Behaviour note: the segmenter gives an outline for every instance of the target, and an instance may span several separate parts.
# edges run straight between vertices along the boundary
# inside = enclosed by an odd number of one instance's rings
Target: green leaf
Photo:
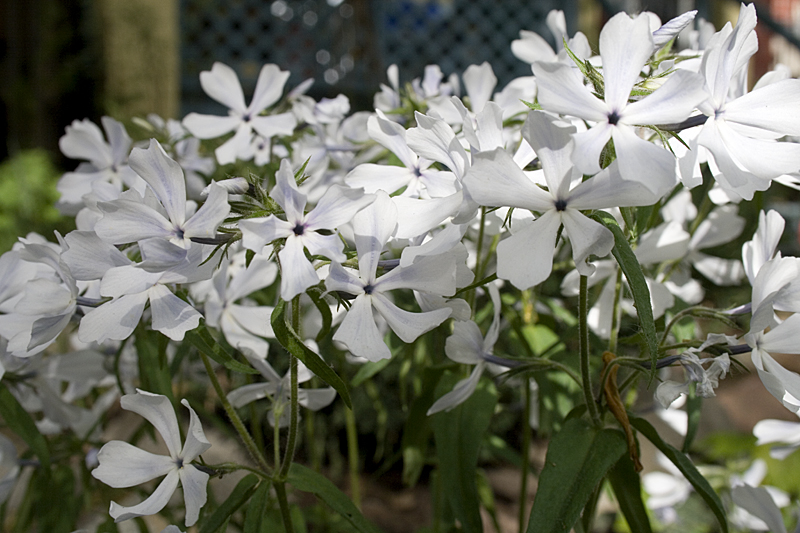
[[[228,351],[222,342],[215,339],[205,325],[200,325],[197,329],[186,333],[185,339],[201,352],[218,363],[233,371],[248,374],[258,374],[258,371],[251,367],[234,359],[233,354]]]
[[[354,387],[358,387],[378,373],[391,363],[393,359],[389,358],[390,359],[383,359],[372,362],[372,361],[362,364],[351,381],[351,385]]]
[[[613,233],[615,241],[615,245],[612,252],[624,274],[634,298],[634,305],[637,311],[641,329],[644,336],[651,360],[650,375],[651,382],[655,376],[658,353],[658,341],[651,303],[650,292],[640,265],[624,234],[613,216],[603,211],[595,211],[591,217],[601,223]]]
[[[0,413],[8,427],[24,440],[42,464],[45,470],[49,469],[50,465],[50,456],[47,442],[36,426],[34,421],[28,412],[24,410],[17,400],[8,389],[5,384],[0,383]]]
[[[199,533],[213,533],[221,528],[226,522],[253,494],[256,490],[256,486],[259,482],[259,478],[254,474],[248,474],[239,482],[230,495],[204,522]]]
[[[269,490],[271,486],[271,482],[265,480],[261,482],[249,501],[243,526],[243,533],[268,533],[267,521],[263,520],[263,517],[266,512],[269,499]]]
[[[324,360],[305,345],[296,333],[286,321],[286,302],[281,300],[274,309],[271,318],[271,324],[276,337],[280,344],[292,355],[304,363],[306,367],[338,392],[347,406],[352,409],[352,405],[347,385]]]
[[[147,391],[167,396],[174,405],[175,401],[172,389],[170,368],[165,351],[170,340],[161,333],[146,329],[142,323],[136,328],[135,339],[135,345],[137,352],[140,381],[140,388]]]
[[[652,529],[642,497],[640,476],[635,470],[634,465],[628,455],[624,455],[609,472],[608,477],[618,502],[620,508],[627,522],[631,532],[642,533],[651,533]]]
[[[565,423],[561,431],[555,435],[549,444],[544,467],[541,473],[536,496],[528,523],[528,533],[568,533],[578,521],[581,512],[597,487],[611,468],[627,451],[626,440],[622,432],[612,429],[598,429],[582,418],[572,418]]]
[[[462,531],[467,533],[483,531],[479,509],[480,502],[476,484],[476,472],[479,448],[488,429],[497,400],[497,392],[493,384],[487,380],[482,380],[470,398],[449,412],[439,412],[432,417],[440,474],[445,496],[455,517],[461,522]],[[441,379],[436,389],[436,394],[439,398],[445,393],[450,391],[458,380],[457,376],[451,374]]]
[[[539,103],[538,105],[538,102],[533,103],[520,99],[521,102],[531,110],[541,110],[543,109]]]
[[[363,533],[380,533],[379,529],[365,518],[351,500],[328,479],[315,471],[297,463],[292,463],[286,480],[297,490],[313,493],[352,525],[356,531]]]
[[[630,418],[631,424],[663,453],[681,472],[707,504],[715,515],[724,533],[728,533],[726,514],[722,503],[718,496],[708,482],[699,472],[688,457],[681,452],[664,441],[650,423],[640,418]]]

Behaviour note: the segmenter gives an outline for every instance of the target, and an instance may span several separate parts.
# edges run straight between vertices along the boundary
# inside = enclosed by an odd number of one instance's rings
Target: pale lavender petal
[[[549,43],[545,39],[534,32],[525,30],[520,30],[520,38],[511,42],[511,50],[514,56],[527,63],[532,63],[537,61],[550,62],[556,61],[556,55]]]
[[[615,161],[605,169],[593,177],[581,183],[569,193],[568,205],[578,210],[593,209],[604,209],[613,207],[654,205],[666,191],[652,192],[648,187],[637,181],[626,180],[620,175],[618,162]]]
[[[601,169],[599,159],[603,149],[612,135],[616,128],[607,122],[600,122],[588,130],[574,135],[574,139],[575,147],[572,153],[572,159],[577,169],[584,174],[597,174]]]
[[[239,221],[239,227],[242,232],[242,242],[244,247],[255,252],[260,253],[266,244],[276,239],[283,238],[293,235],[294,224],[277,218],[274,214],[264,218],[258,218],[246,219]]]
[[[430,408],[427,412],[427,417],[441,411],[447,411],[451,410],[467,400],[475,390],[482,375],[485,365],[481,362],[475,366],[470,376],[457,382],[453,389],[439,398]]]
[[[185,527],[191,527],[197,522],[200,510],[207,500],[207,483],[210,475],[201,471],[192,465],[185,465],[179,472],[181,483],[183,489],[184,499],[186,509],[185,522]]]
[[[378,191],[374,203],[358,212],[353,218],[353,227],[355,242],[359,259],[359,270],[363,279],[369,281],[373,280],[376,272],[380,254],[385,244],[394,232],[397,225],[397,209],[389,196],[384,191]]]
[[[372,313],[372,303],[373,297],[361,294],[353,302],[347,314],[334,335],[333,340],[343,343],[351,353],[357,356],[366,358],[371,361],[391,358],[391,352],[384,342],[383,337],[379,331]]]
[[[463,191],[459,191],[447,197],[427,199],[418,199],[402,197],[395,197],[391,199],[396,207],[398,215],[397,220],[397,229],[394,236],[399,239],[410,239],[424,234],[443,223],[447,218],[456,214],[464,201]]]
[[[169,157],[164,151],[160,144],[155,139],[151,139],[147,150],[136,148],[132,150],[129,160],[130,167],[142,178],[147,182],[165,209],[170,220],[177,226],[182,226],[185,220],[186,212],[186,192],[184,175],[180,165]]]
[[[229,139],[215,150],[215,155],[219,164],[222,165],[233,163],[241,156],[246,153],[249,148],[253,135],[252,129],[249,123],[240,123],[237,128],[234,136]]]
[[[608,255],[614,245],[614,236],[606,227],[584,215],[580,211],[573,209],[567,209],[562,212],[561,218],[565,232],[569,237],[572,248],[572,253],[576,268],[582,275],[589,275],[594,269],[585,262],[591,254],[600,257]]]
[[[65,287],[61,284],[51,279],[43,278],[37,278],[27,282],[24,287],[24,296],[17,304],[14,309],[15,312],[26,315],[46,315],[59,314],[75,302],[72,293]]]
[[[69,247],[62,255],[62,260],[67,264],[76,280],[92,280],[102,278],[106,271],[110,268],[131,264],[130,259],[116,248],[100,239],[95,232],[85,231],[72,231],[64,237]]]
[[[557,232],[561,224],[561,217],[555,209],[551,209],[542,216],[526,227],[500,242],[497,248],[497,274],[500,279],[508,280],[519,289],[524,290],[540,283],[549,277],[551,272]]]
[[[409,169],[417,169],[418,157],[409,147],[406,141],[406,130],[399,124],[389,120],[382,115],[376,116],[371,116],[368,121],[368,131],[371,138],[386,148],[398,157],[405,167]]]
[[[407,288],[424,291],[444,296],[454,295],[456,288],[455,280],[456,268],[454,257],[450,254],[441,254],[435,256],[421,257],[408,267],[398,267],[380,277],[373,285],[374,290],[384,292],[401,288]]]
[[[477,324],[471,320],[467,321],[456,321],[453,326],[453,331],[452,335],[448,336],[445,343],[445,353],[449,359],[462,364],[476,364],[482,361],[484,340],[481,332]]]
[[[261,116],[253,117],[250,122],[252,126],[259,134],[268,139],[280,135],[291,135],[297,125],[297,119],[293,113],[289,112],[275,115]]]
[[[87,343],[96,342],[101,343],[106,340],[123,340],[129,337],[137,326],[142,315],[147,298],[147,292],[136,294],[126,295],[105,304],[89,312],[81,319],[78,336],[81,341]]]
[[[363,294],[365,282],[349,270],[347,270],[338,263],[333,261],[330,267],[330,271],[328,276],[325,281],[326,287],[328,291],[341,291],[353,295]]]
[[[555,198],[564,198],[569,189],[570,183],[573,177],[571,156],[573,151],[572,135],[576,131],[574,127],[561,127],[557,126],[553,117],[540,111],[530,111],[522,131],[523,137],[535,151],[541,162],[547,184],[551,195]]]
[[[284,87],[290,76],[290,71],[283,71],[277,66],[273,64],[265,64],[259,73],[253,98],[250,105],[246,110],[253,115],[256,115],[279,100],[283,92]]]
[[[180,403],[189,409],[190,413],[190,423],[187,431],[186,438],[181,454],[181,458],[186,462],[192,461],[211,447],[210,443],[205,436],[200,420],[196,413],[190,406],[186,399],[182,399]]]
[[[755,517],[764,522],[771,533],[786,533],[787,529],[784,523],[782,513],[768,491],[765,487],[755,487],[745,484],[731,488],[731,496],[734,503]]]
[[[245,113],[246,109],[242,87],[234,70],[230,67],[219,62],[215,62],[212,67],[211,71],[203,71],[200,75],[200,82],[203,89],[210,97],[235,111],[241,115]]]
[[[176,227],[161,214],[144,204],[139,202],[121,199],[110,202],[98,202],[97,207],[103,212],[103,217],[95,225],[94,229],[98,236],[105,241],[112,244],[123,244],[156,237],[164,239],[171,239],[176,233]]]
[[[160,278],[160,273],[154,273],[143,270],[132,264],[125,266],[110,268],[103,277],[100,288],[100,295],[105,296],[116,297],[129,294],[137,294],[145,291],[152,287]]]
[[[397,334],[400,339],[407,343],[412,342],[425,333],[435,328],[449,317],[452,311],[449,307],[426,312],[416,313],[406,311],[398,307],[381,294],[373,294],[372,304],[375,308],[386,320],[391,329]]]
[[[164,479],[157,487],[150,497],[137,505],[129,507],[122,506],[112,501],[109,512],[110,516],[118,522],[141,516],[146,516],[155,514],[159,512],[168,504],[171,497],[178,485],[180,477],[177,468],[170,471]]]
[[[233,407],[238,408],[263,398],[271,397],[275,392],[275,385],[271,383],[252,383],[254,384],[245,385],[234,390],[227,394],[227,399]]]
[[[128,157],[132,142],[131,138],[127,133],[123,124],[116,120],[107,116],[102,116],[101,122],[108,138],[114,163],[119,164],[123,163]]]
[[[355,188],[363,188],[366,193],[373,193],[378,190],[382,190],[388,193],[392,193],[409,184],[416,176],[415,171],[405,167],[380,164],[365,163],[357,166],[345,176],[345,183],[349,186]]]
[[[337,395],[336,390],[331,387],[320,389],[298,389],[298,403],[305,408],[313,411],[317,411],[331,404]]]
[[[545,110],[565,115],[574,116],[588,120],[600,122],[607,121],[609,109],[605,102],[595,97],[583,84],[581,74],[575,69],[563,63],[534,62],[532,66],[537,82],[537,97],[539,102]]]
[[[704,79],[696,73],[685,70],[677,70],[668,78],[664,84],[655,91],[639,101],[628,104],[621,116],[623,122],[630,125],[651,125],[677,123],[687,119],[696,106],[709,97],[704,90]]]
[[[779,135],[800,135],[800,122],[796,118],[800,112],[800,79],[788,79],[762,87],[730,102],[725,107],[723,117],[728,121],[774,132]]]
[[[198,237],[215,237],[218,226],[223,222],[230,212],[230,205],[228,204],[227,193],[224,188],[213,183],[210,188],[209,194],[205,202],[195,214],[183,225],[183,229],[185,238]]]
[[[517,165],[508,153],[501,149],[497,149],[487,152],[482,152],[475,155],[475,162],[464,178],[464,184],[473,199],[481,205],[494,206],[505,206],[542,211],[552,208],[554,200],[551,194],[538,187]]]
[[[470,104],[471,110],[475,113],[481,112],[490,99],[497,84],[497,79],[489,62],[485,62],[480,65],[469,65],[462,75],[465,89],[470,99]]]
[[[284,209],[287,221],[294,224],[304,221],[304,211],[307,199],[305,195],[299,192],[291,166],[291,162],[287,159],[283,159],[279,169],[275,176],[276,180],[276,184],[270,192],[270,196]]]
[[[610,19],[604,26],[601,32],[599,44],[603,67],[603,73],[605,85],[605,99],[610,110],[619,113],[626,107],[630,92],[640,75],[642,69],[652,53],[654,48],[652,35],[647,17],[641,15],[632,20],[628,14],[621,12]]]
[[[204,115],[196,113],[189,113],[183,120],[183,125],[191,134],[200,139],[213,139],[229,133],[238,127],[242,121],[241,117],[237,116],[222,116]]]
[[[76,120],[66,127],[66,134],[59,139],[59,147],[63,154],[72,159],[87,160],[102,168],[107,168],[113,164],[113,155],[109,146],[105,141],[99,127],[88,119],[81,121]]]
[[[171,339],[177,341],[183,340],[185,333],[197,327],[202,316],[196,309],[175,295],[163,285],[156,285],[148,291],[152,316],[152,328],[162,333]]]
[[[93,477],[113,488],[131,487],[167,474],[176,467],[175,461],[167,456],[154,454],[142,450],[126,442],[114,440],[106,443],[96,455],[100,465],[91,472]]]
[[[294,297],[304,292],[310,287],[319,283],[319,278],[313,266],[304,254],[303,240],[293,235],[288,237],[283,248],[278,254],[281,266],[281,298],[286,301],[290,301]]]
[[[311,255],[321,255],[330,259],[340,262],[346,261],[346,257],[343,252],[344,244],[340,236],[336,233],[329,235],[323,235],[319,233],[311,231],[307,231],[303,236],[302,241],[305,247]]]
[[[176,415],[171,403],[166,396],[137,389],[137,393],[124,395],[120,401],[120,405],[124,409],[138,414],[150,422],[161,435],[165,442],[173,459],[177,459],[181,448],[180,441],[180,432]]]
[[[619,165],[620,174],[624,179],[636,181],[645,185],[652,193],[660,195],[673,187],[677,183],[676,161],[671,152],[637,136],[633,128],[620,124],[614,128],[612,135]],[[576,146],[576,152],[580,148]]]
[[[460,178],[464,176],[465,171],[469,165],[469,159],[463,147],[451,127],[442,120],[415,112],[417,127],[407,130],[406,137],[409,147],[421,156],[432,161],[436,161],[445,165]]]
[[[366,195],[359,189],[348,188],[338,185],[332,185],[318,201],[316,206],[307,216],[305,221],[307,229],[311,230],[326,229],[332,230],[350,221],[357,212],[366,207],[376,200],[373,194]]]

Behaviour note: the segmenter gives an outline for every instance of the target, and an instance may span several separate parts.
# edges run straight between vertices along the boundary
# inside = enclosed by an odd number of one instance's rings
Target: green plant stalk
[[[482,279],[482,267],[481,258],[483,245],[486,210],[486,207],[481,207],[481,213],[480,224],[476,252],[476,267],[475,279]],[[468,301],[470,308],[474,308],[476,296],[476,290],[472,289],[469,294]]]
[[[522,431],[522,455],[521,476],[518,517],[519,531],[521,532],[526,530],[526,521],[527,481],[529,469],[530,455],[531,430],[530,423],[530,406],[531,400],[530,383],[529,378],[524,381],[525,388],[524,393],[523,424]]]
[[[274,485],[278,501],[284,528],[286,533],[294,533],[290,510],[286,492],[285,481],[274,481]],[[276,421],[276,425],[278,425],[277,420]]]
[[[355,417],[353,411],[344,406],[348,451],[348,460],[351,494],[351,498],[355,506],[360,510],[361,508],[361,502],[359,470],[359,453],[357,429]]]
[[[295,454],[298,429],[298,361],[296,357],[291,356],[290,371],[290,422],[286,448],[280,470],[279,479],[284,480],[288,474],[292,462]],[[300,295],[294,297],[291,303],[292,323],[292,328],[300,335]]]
[[[622,290],[622,272],[621,268],[617,268],[614,297],[614,302],[612,312],[612,321],[609,339],[609,346],[608,350],[616,355],[617,351],[619,330],[621,323],[621,316],[620,301]]]
[[[263,455],[256,445],[241,419],[236,411],[227,399],[216,376],[209,359],[204,353],[200,352],[200,355],[205,367],[208,376],[211,381],[216,393],[219,398],[228,417],[231,421],[237,433],[241,439],[251,457],[258,466],[266,475],[271,476],[272,470]]]
[[[579,342],[580,366],[582,381],[582,387],[588,411],[595,425],[600,425],[600,418],[597,406],[594,400],[591,379],[589,359],[588,307],[588,280],[587,276],[580,275],[579,303]]]

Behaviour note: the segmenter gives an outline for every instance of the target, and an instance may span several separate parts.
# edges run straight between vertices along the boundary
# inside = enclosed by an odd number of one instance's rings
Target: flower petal
[[[161,483],[157,487],[150,497],[137,505],[129,507],[122,506],[112,501],[110,506],[109,515],[118,522],[141,516],[146,516],[155,514],[159,512],[168,504],[171,497],[178,485],[180,477],[177,468],[171,470]]]
[[[137,393],[124,395],[120,400],[120,404],[123,409],[137,413],[151,423],[161,435],[165,442],[173,459],[177,459],[181,450],[180,439],[180,432],[176,415],[171,403],[167,397],[159,394],[155,394],[137,389]]]
[[[184,224],[186,213],[186,192],[184,175],[180,165],[168,156],[156,139],[151,139],[147,150],[137,148],[133,149],[129,158],[130,167],[143,179],[147,182],[165,209],[170,220],[173,224],[180,227]]]
[[[279,100],[290,75],[290,71],[283,71],[277,66],[273,64],[265,64],[259,73],[253,98],[250,105],[247,110],[251,115],[256,115]]]
[[[362,294],[355,299],[343,321],[334,335],[333,340],[343,343],[352,354],[373,361],[391,358],[391,352],[384,342],[383,337],[379,331],[372,313],[372,303],[373,297]]]
[[[381,294],[373,294],[372,303],[376,310],[384,317],[391,328],[404,342],[408,343],[412,342],[425,333],[435,328],[450,316],[452,311],[449,307],[426,312],[416,313],[406,311],[398,307]]]
[[[153,454],[140,449],[126,442],[114,440],[107,443],[101,448],[97,455],[99,466],[92,471],[92,476],[113,488],[132,487],[164,475],[176,468],[175,461],[167,456]]]
[[[231,67],[219,62],[215,62],[210,71],[203,71],[200,75],[200,82],[203,89],[210,97],[237,112],[241,115],[245,113],[246,109],[242,87],[235,72]]]
[[[185,465],[179,471],[180,478],[183,491],[186,510],[185,521],[185,527],[191,527],[196,523],[199,517],[200,510],[207,500],[207,483],[210,475],[201,471],[192,465]]]
[[[549,277],[552,270],[552,265],[557,233],[561,223],[561,218],[555,209],[551,209],[532,223],[501,242],[497,247],[497,274],[499,278],[508,280],[519,289],[524,290],[540,283]]]

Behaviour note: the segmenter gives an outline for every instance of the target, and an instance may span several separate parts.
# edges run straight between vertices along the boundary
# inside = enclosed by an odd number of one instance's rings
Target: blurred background
[[[527,29],[553,39],[543,22],[550,9],[564,10],[570,34],[581,29],[595,46],[603,21],[618,11],[654,11],[663,21],[692,8],[719,27],[738,16],[739,2],[724,0],[178,0],[3,0],[0,4],[0,220],[0,252],[8,248],[18,234],[40,228],[48,234],[57,214],[47,208],[56,197],[51,185],[61,173],[77,166],[58,152],[58,140],[71,120],[88,118],[96,122],[105,114],[124,121],[153,112],[165,118],[179,118],[191,111],[225,114],[225,109],[202,93],[198,74],[219,60],[235,68],[249,100],[262,64],[273,63],[292,72],[287,91],[309,77],[316,80],[309,94],[317,98],[343,93],[350,98],[352,110],[372,109],[372,96],[386,79],[386,68],[395,62],[399,67],[401,83],[422,75],[426,64],[439,63],[445,75],[462,72],[467,66],[489,60],[499,80],[498,89],[517,76],[530,75],[530,66],[512,56],[509,43]],[[764,0],[757,2],[760,49],[753,65],[753,80],[779,62],[788,65],[796,77],[800,72],[800,0]]]

